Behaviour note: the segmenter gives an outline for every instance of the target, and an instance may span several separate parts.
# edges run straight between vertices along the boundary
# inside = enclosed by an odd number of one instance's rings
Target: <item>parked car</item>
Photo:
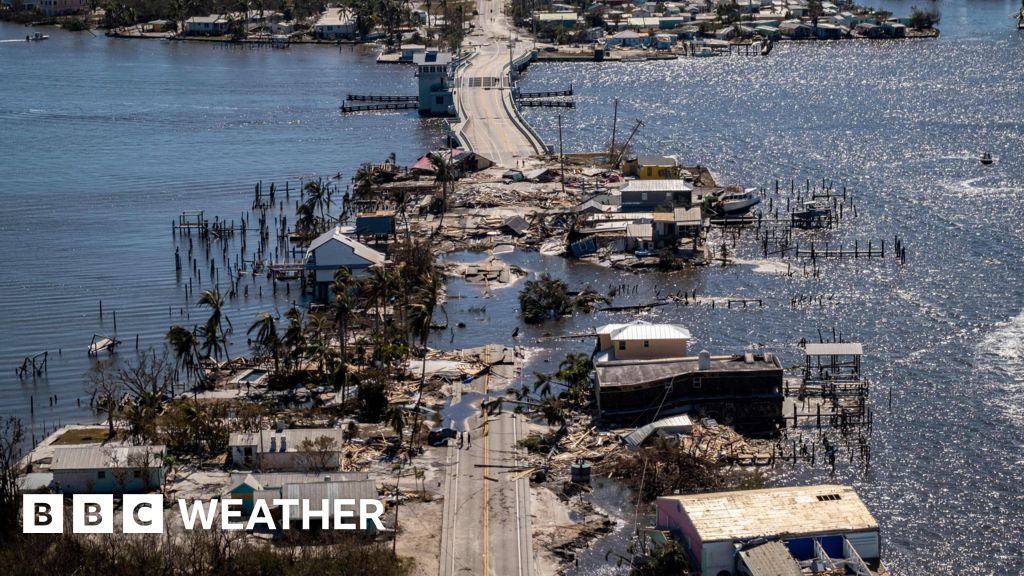
[[[636,257],[641,258],[650,257],[655,254],[650,250],[643,249],[639,249],[634,252]]]
[[[450,428],[438,428],[431,430],[428,434],[427,441],[430,446],[437,447],[447,445],[448,440],[452,438],[456,438],[458,434],[456,431]]]

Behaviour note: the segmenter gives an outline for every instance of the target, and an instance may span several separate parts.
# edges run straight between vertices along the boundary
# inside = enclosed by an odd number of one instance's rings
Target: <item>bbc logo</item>
[[[163,495],[135,494],[125,494],[122,499],[122,532],[129,534],[153,534],[162,533],[164,528]],[[113,495],[75,494],[72,500],[72,533],[113,533],[115,514]],[[64,497],[59,494],[23,494],[23,532],[27,534],[51,533],[58,534],[64,532]]]

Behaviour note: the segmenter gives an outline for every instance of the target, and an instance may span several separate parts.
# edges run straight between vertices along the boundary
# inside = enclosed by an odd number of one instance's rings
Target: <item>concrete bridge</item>
[[[524,42],[509,42],[516,35],[502,11],[502,2],[498,0],[477,0],[476,31],[466,39],[466,47],[474,52],[468,63],[460,66],[455,73],[454,96],[459,122],[453,125],[453,130],[464,146],[502,166],[515,167],[518,160],[544,152],[544,144],[521,117],[512,96],[512,86],[509,73],[511,63],[526,56],[529,51]]]

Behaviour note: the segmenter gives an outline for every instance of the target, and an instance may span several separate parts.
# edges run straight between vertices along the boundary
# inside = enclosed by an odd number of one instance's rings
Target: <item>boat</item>
[[[984,165],[991,165],[994,161],[992,156],[990,152],[984,152],[980,158],[980,162]]]
[[[48,40],[50,37],[39,32],[35,32],[34,34],[26,36],[26,41],[37,41]]]
[[[724,215],[743,215],[760,202],[760,198],[755,195],[756,189],[754,188],[743,190],[734,187],[725,190],[717,196],[711,207],[719,214]]]

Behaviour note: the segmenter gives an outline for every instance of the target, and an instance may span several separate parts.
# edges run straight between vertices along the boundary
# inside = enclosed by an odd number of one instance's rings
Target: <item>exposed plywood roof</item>
[[[739,553],[751,576],[802,576],[803,573],[798,562],[793,557],[786,546],[780,541],[774,540],[743,550]]]
[[[651,179],[649,180],[632,180],[628,182],[619,189],[623,192],[689,192],[694,188],[684,180],[678,179]]]
[[[703,542],[728,541],[766,537],[812,536],[822,534],[877,530],[879,525],[852,487],[837,485],[819,485],[806,487],[791,487],[663,497],[658,499],[660,507],[667,501],[678,503],[689,518]]]
[[[810,356],[833,356],[848,355],[859,356],[863,355],[863,348],[861,343],[808,343],[805,347],[805,353]]]

